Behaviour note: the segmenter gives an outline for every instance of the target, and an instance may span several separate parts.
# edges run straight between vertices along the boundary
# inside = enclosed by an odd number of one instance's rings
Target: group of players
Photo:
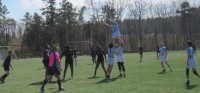
[[[59,89],[57,90],[61,91],[65,89],[61,86],[62,81],[65,81],[66,72],[68,67],[68,65],[70,65],[71,71],[71,78],[73,78],[73,57],[76,58],[76,50],[72,49],[69,44],[66,46],[64,51],[63,51],[60,56],[59,50],[59,46],[58,45],[54,45],[52,50],[50,52],[50,48],[47,44],[44,49],[44,53],[43,62],[46,69],[45,78],[42,84],[42,87],[40,88],[41,92],[45,92],[44,88],[47,83],[51,81],[52,76],[56,76]],[[113,42],[109,43],[108,50],[108,56],[106,60],[106,55],[104,50],[102,49],[100,45],[99,44],[94,52],[93,50],[93,63],[96,63],[96,65],[93,77],[96,77],[96,73],[100,63],[105,73],[105,77],[109,79],[111,74],[114,63],[114,55],[116,54],[117,61],[119,72],[119,77],[123,77],[122,76],[126,77],[125,71],[123,49],[124,49],[123,44],[123,42],[120,37],[121,36],[117,22],[109,19],[108,20],[109,23],[106,23],[103,19],[102,21],[105,25],[109,26],[112,30],[112,41]],[[192,42],[188,41],[187,44],[187,54],[188,56],[186,62],[186,77],[187,79],[186,84],[188,85],[190,84],[189,77],[189,70],[192,69],[194,74],[200,78],[200,76],[197,72],[196,69],[197,67],[194,53],[195,53],[194,49],[192,47]],[[163,69],[162,72],[166,71],[165,67],[163,63],[165,63],[169,68],[172,73],[174,71],[173,70],[167,61],[167,50],[163,43],[160,43],[160,47],[158,48],[157,53],[159,53],[158,57],[160,58],[161,65]],[[9,65],[13,70],[13,68],[10,63],[11,63],[11,59],[12,51],[9,51],[7,57],[6,57],[2,66],[4,67],[4,71],[6,71],[6,73],[2,76],[0,78],[1,83],[4,82],[5,78],[9,75]],[[62,67],[60,63],[63,56],[65,56],[65,65],[63,78],[61,78],[61,73]],[[143,48],[140,46],[139,48],[141,57],[140,58],[140,62],[142,62],[143,52]],[[108,62],[108,66],[107,71],[104,66],[104,62]],[[97,59],[96,61],[96,57],[97,55]]]

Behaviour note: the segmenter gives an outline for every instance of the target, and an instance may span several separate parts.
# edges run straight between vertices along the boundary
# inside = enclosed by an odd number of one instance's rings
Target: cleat
[[[169,69],[171,70],[172,73],[173,71],[173,69]]]
[[[166,68],[165,70],[164,68],[162,72],[166,72]]]
[[[190,84],[190,81],[188,79],[185,84],[188,85]]]
[[[45,93],[45,92],[44,88],[40,88],[41,93]]]
[[[124,76],[125,77],[126,77],[125,73]]]
[[[122,74],[121,74],[117,77],[122,77]]]
[[[109,79],[110,79],[110,75],[106,75],[106,78]]]
[[[60,91],[66,90],[62,87],[57,90]]]

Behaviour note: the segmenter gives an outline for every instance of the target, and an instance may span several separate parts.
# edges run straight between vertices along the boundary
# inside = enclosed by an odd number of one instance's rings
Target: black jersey
[[[11,62],[11,55],[8,55],[5,59],[3,64],[4,68],[5,66],[9,66]]]
[[[143,47],[139,47],[139,53],[143,53]]]
[[[69,59],[73,59],[74,52],[73,49],[69,48],[69,49],[64,50],[61,57],[64,56],[65,56],[66,60]]]
[[[157,45],[156,50],[158,54],[160,51],[159,47]]]
[[[105,53],[103,49],[98,49],[95,54],[98,56],[97,60],[100,61],[104,61],[104,57]]]
[[[43,60],[49,60],[49,49],[45,49],[43,52]]]

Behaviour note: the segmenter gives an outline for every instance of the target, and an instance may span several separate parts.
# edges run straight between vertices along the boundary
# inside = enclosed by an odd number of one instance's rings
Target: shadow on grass
[[[42,70],[46,68],[38,68],[38,70]]]
[[[110,79],[104,78],[106,79],[101,80],[98,82],[96,82],[96,84],[107,83],[113,82],[117,80],[118,78],[119,80],[119,77],[115,77]]]
[[[191,90],[196,87],[200,85],[187,85],[186,83],[186,88],[187,90]]]
[[[88,77],[88,79],[96,79],[101,77],[95,77],[91,76],[93,77]]]
[[[162,71],[157,74],[166,74],[166,72],[162,72]]]
[[[74,78],[72,78],[62,81],[63,82],[69,81],[73,79]]]
[[[43,84],[43,81],[39,81],[41,82],[35,82],[28,85],[33,85],[38,86]]]

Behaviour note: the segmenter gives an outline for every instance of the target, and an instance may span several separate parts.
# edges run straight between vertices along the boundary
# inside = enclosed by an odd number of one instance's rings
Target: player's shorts
[[[8,66],[4,66],[4,71],[10,71],[9,64]]]
[[[97,58],[97,62],[104,62],[104,58]]]
[[[48,69],[47,74],[52,76],[54,75],[58,76],[56,75],[60,75],[60,71],[57,71],[59,70],[54,68],[54,67],[48,67]]]
[[[73,59],[66,59],[65,62],[65,64],[73,64]]]
[[[113,65],[114,63],[114,57],[108,57],[108,63],[109,65]]]
[[[167,62],[167,57],[163,56],[160,57],[160,62]]]
[[[117,56],[116,59],[117,57],[117,62],[124,62],[124,56],[122,55],[115,55]]]
[[[195,59],[189,59],[188,62],[188,66],[186,63],[186,68],[190,68],[189,69],[191,68],[194,69],[198,68],[197,67]]]

